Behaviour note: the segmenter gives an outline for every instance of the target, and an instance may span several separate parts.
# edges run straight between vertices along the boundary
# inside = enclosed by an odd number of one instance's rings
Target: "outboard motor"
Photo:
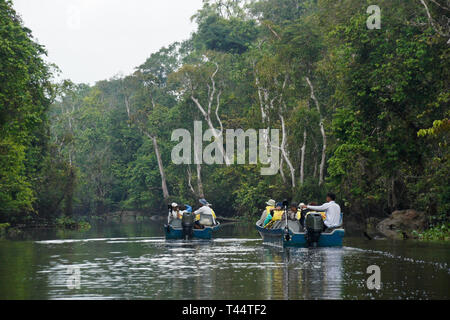
[[[320,213],[308,213],[305,220],[306,234],[306,238],[308,246],[309,247],[317,247],[319,239],[324,227],[324,225],[322,217]]]
[[[183,239],[189,240],[187,239],[192,239],[193,235],[193,230],[195,219],[195,217],[193,213],[188,212],[184,212],[183,215],[182,219]]]

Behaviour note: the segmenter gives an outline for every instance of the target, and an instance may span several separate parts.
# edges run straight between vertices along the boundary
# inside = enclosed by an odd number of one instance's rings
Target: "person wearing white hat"
[[[298,205],[298,209],[300,213],[300,217],[299,221],[302,228],[304,228],[304,223],[306,215],[306,214],[309,210],[303,208],[306,206],[303,202]]]
[[[266,207],[257,223],[259,225],[263,225],[264,222],[271,210],[275,209],[276,201],[272,199],[271,199],[266,202],[267,207]]]
[[[172,220],[180,218],[179,217],[179,211],[178,204],[174,202],[169,206],[169,208],[168,223],[170,224]]]

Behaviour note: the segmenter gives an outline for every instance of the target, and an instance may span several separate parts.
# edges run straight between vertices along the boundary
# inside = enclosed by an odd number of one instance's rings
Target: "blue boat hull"
[[[193,229],[193,238],[191,239],[198,239],[207,240],[212,239],[213,235],[213,233],[219,229],[220,228],[220,224],[215,225],[217,226],[210,227],[206,227],[203,229]],[[183,239],[183,233],[182,228],[175,228],[170,225],[165,225],[164,228],[166,240],[179,240]]]
[[[264,242],[269,242],[274,243],[281,244],[285,247],[300,247],[304,248],[309,247],[306,240],[305,233],[300,232],[296,233],[289,230],[290,238],[288,242],[285,238],[285,229],[265,229],[256,224],[256,228],[260,234]],[[322,233],[320,236],[319,241],[317,245],[319,247],[339,247],[343,245],[343,238],[345,233],[344,229],[336,229],[329,233]]]

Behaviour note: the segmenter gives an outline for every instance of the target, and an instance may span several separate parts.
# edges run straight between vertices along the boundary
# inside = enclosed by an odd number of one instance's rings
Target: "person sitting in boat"
[[[275,223],[282,220],[283,214],[284,212],[282,208],[283,208],[283,205],[280,201],[278,204],[277,202],[274,210],[273,208],[270,212],[271,219],[266,223],[265,223],[264,228],[268,228],[269,229],[273,227]],[[268,220],[266,218],[266,220],[265,222]]]
[[[266,202],[266,207],[257,223],[259,224],[257,225],[263,225],[264,227],[264,223],[266,219],[270,214],[270,211],[274,209],[276,204],[275,200],[271,199]]]
[[[263,223],[263,227],[266,228],[266,227],[271,221],[273,217],[272,215],[274,212],[272,208],[268,214]]]
[[[216,220],[215,222],[216,217],[215,213],[211,207],[211,203],[210,205],[205,199],[200,199],[199,202],[203,205],[193,213],[196,215],[196,225],[201,227],[208,226],[216,225]]]
[[[298,205],[298,210],[300,214],[300,220],[299,218],[300,225],[301,225],[303,229],[304,227],[304,223],[306,215],[306,212],[304,212],[308,209],[303,209],[304,205],[305,207],[305,203],[303,203],[303,202]]]
[[[292,202],[288,211],[288,219],[291,220],[297,221],[300,219],[300,215],[298,209],[298,205],[296,202]]]
[[[341,209],[339,205],[335,202],[336,196],[332,192],[328,193],[326,198],[327,202],[320,206],[311,206],[313,205],[303,206],[303,207],[311,210],[319,212],[324,211],[326,216],[324,222],[324,232],[328,229],[332,230],[337,228],[341,226]]]
[[[183,216],[184,213],[187,212],[187,208],[186,206],[188,205],[179,205],[178,208],[177,215],[177,219],[178,219],[182,220]]]
[[[180,212],[178,204],[174,202],[169,207],[168,223],[170,224],[173,220],[177,219],[181,219]]]
[[[304,202],[299,204],[298,208],[300,212],[300,223],[303,228],[304,228],[304,224],[305,220],[307,214],[313,210],[309,209],[308,209]],[[318,204],[314,202],[311,202],[307,205],[315,206]]]
[[[192,209],[193,210],[191,206],[186,204],[185,204],[183,209],[184,210],[180,212],[180,213],[182,217],[185,212],[190,213],[192,213]]]

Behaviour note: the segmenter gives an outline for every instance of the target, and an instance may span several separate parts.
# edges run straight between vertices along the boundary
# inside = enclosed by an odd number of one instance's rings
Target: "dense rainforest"
[[[0,0],[0,223],[24,224],[55,219],[60,216],[106,215],[120,210],[140,210],[152,214],[164,213],[167,202],[196,204],[199,197],[206,197],[220,216],[256,217],[269,198],[322,202],[327,191],[335,192],[346,216],[362,221],[369,217],[385,217],[395,210],[413,208],[427,213],[430,226],[448,225],[450,208],[449,131],[450,30],[448,24],[450,2],[442,0],[266,0],[250,1],[226,0],[204,1],[203,6],[192,18],[199,26],[189,39],[160,49],[128,75],[119,75],[92,85],[52,81],[57,68],[44,62],[45,48],[37,43],[8,0]],[[262,176],[259,171],[264,164],[238,164],[223,154],[223,164],[175,164],[171,159],[172,150],[180,141],[172,141],[172,131],[181,127],[194,134],[194,121],[201,121],[204,129],[216,129],[214,139],[223,137],[227,129],[280,129],[279,151],[281,167],[277,175]],[[372,27],[377,10],[367,10],[373,3],[380,7],[379,26]]]

